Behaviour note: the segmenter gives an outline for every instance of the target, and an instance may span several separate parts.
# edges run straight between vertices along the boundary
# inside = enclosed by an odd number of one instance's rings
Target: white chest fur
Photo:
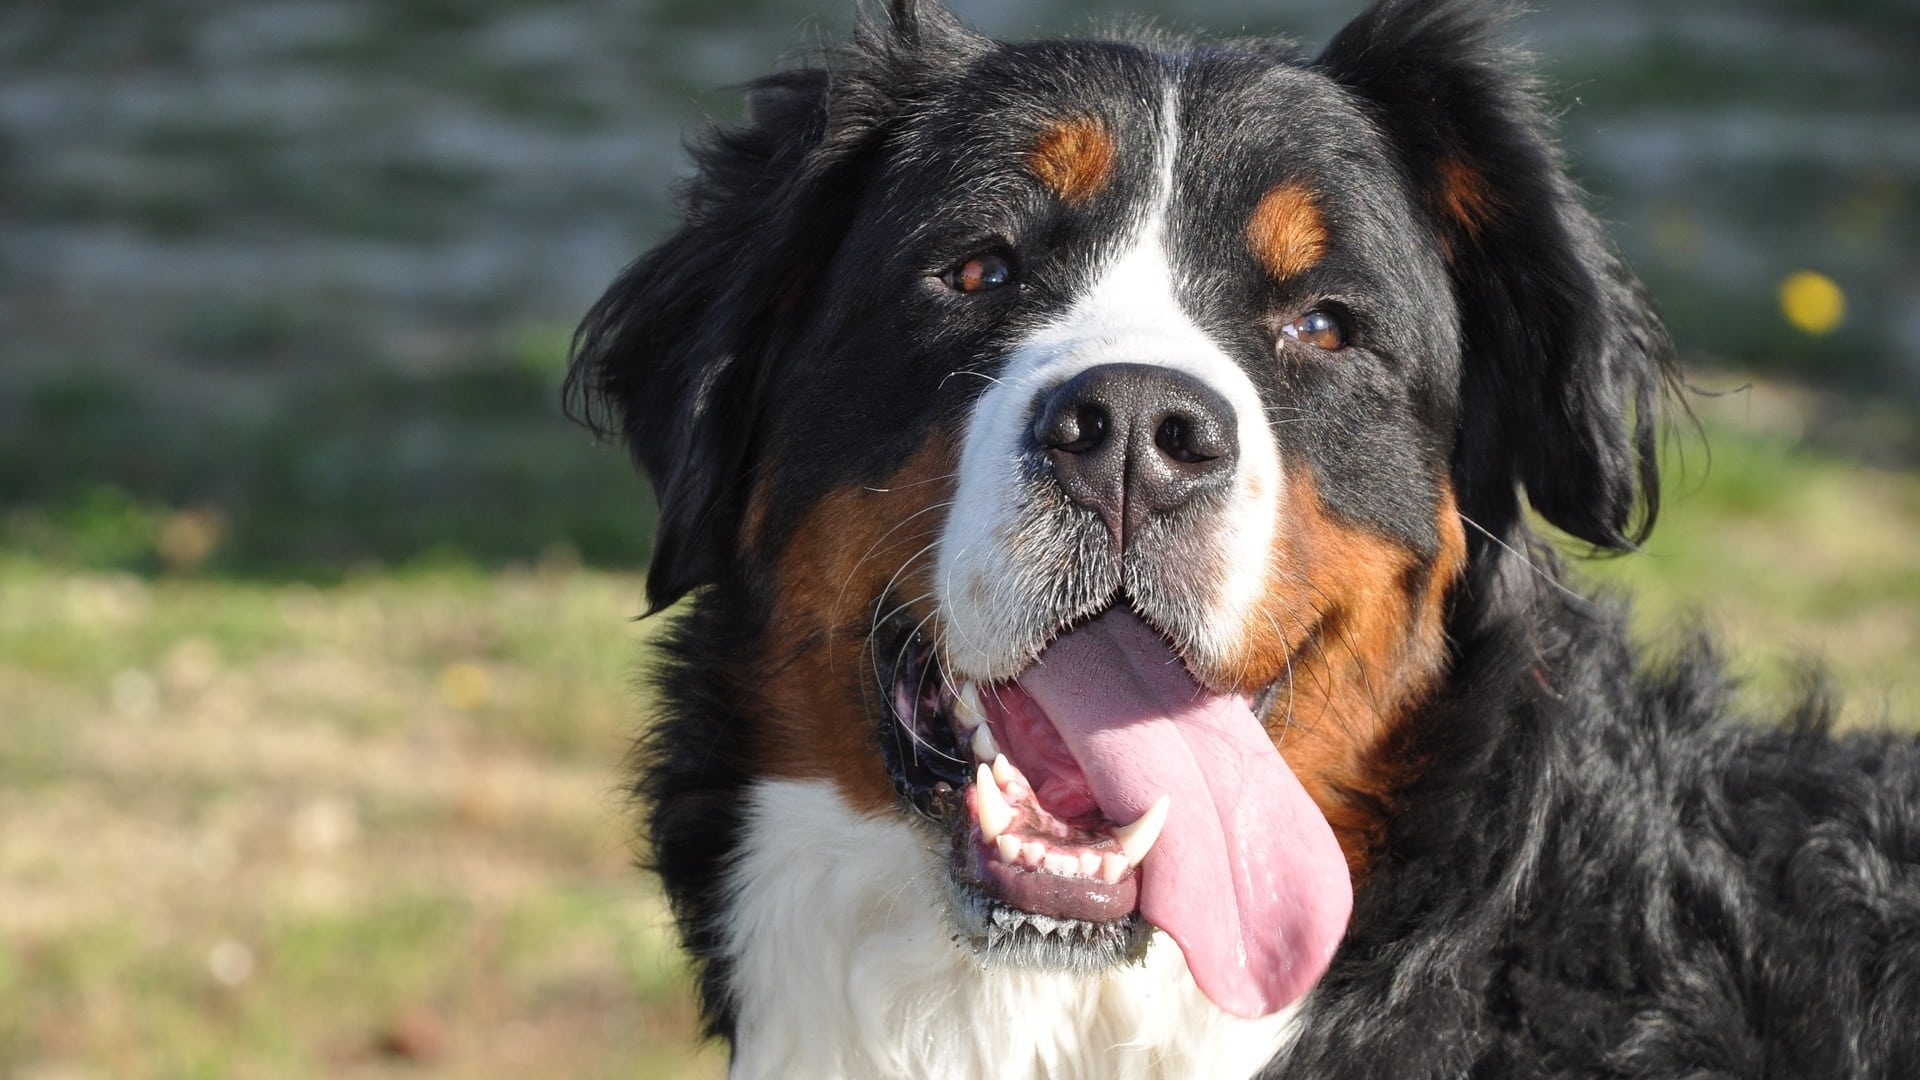
[[[1285,1043],[1293,1009],[1256,1021],[1238,1020],[1214,1008],[1194,986],[1177,946],[1157,933],[1145,961],[1097,978],[1023,970],[986,970],[952,938],[943,910],[942,858],[907,821],[856,815],[825,782],[764,781],[751,794],[744,847],[733,872],[724,940],[734,964],[730,989],[738,1015],[733,1075],[736,1079],[832,1077],[1091,1080],[1249,1077]]]

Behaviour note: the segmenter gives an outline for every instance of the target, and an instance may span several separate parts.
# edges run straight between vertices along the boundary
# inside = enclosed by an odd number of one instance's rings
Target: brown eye
[[[985,253],[974,257],[947,272],[943,277],[948,286],[961,293],[976,293],[1008,284],[1012,279],[1012,269],[1008,259],[1000,253]]]
[[[1333,351],[1345,347],[1348,341],[1348,334],[1341,320],[1334,313],[1314,308],[1283,328],[1283,333],[1292,338],[1327,351]]]

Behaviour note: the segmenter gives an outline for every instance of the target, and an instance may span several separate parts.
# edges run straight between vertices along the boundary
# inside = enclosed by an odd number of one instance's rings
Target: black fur
[[[751,469],[767,455],[766,402],[777,393],[773,357],[837,254],[879,143],[916,87],[947,75],[986,44],[940,8],[903,5],[886,29],[866,28],[856,46],[828,66],[801,69],[760,79],[749,88],[750,124],[716,131],[693,151],[700,173],[681,198],[684,225],[677,233],[628,267],[577,328],[564,396],[569,413],[600,434],[619,434],[654,483],[659,510],[647,587],[655,611],[731,570]]]
[[[1602,548],[1626,549],[1645,537],[1657,517],[1659,489],[1654,447],[1656,399],[1670,377],[1663,368],[1669,345],[1647,298],[1581,200],[1550,139],[1532,79],[1513,55],[1490,40],[1494,22],[1473,5],[1422,0],[1388,0],[1368,10],[1339,33],[1315,63],[1359,96],[1398,151],[1416,190],[1428,196],[1441,184],[1441,162],[1459,162],[1492,191],[1486,219],[1476,231],[1440,217],[1437,226],[1454,253],[1449,265],[1463,330],[1462,417],[1453,471],[1463,510],[1488,531],[1503,534],[1519,522],[1518,482],[1541,515],[1567,532]]]
[[[725,907],[724,876],[730,856],[742,842],[744,790],[754,778],[749,754],[753,745],[739,731],[751,721],[743,713],[741,676],[754,670],[753,649],[763,628],[758,621],[741,621],[738,602],[700,604],[672,623],[657,648],[653,721],[632,755],[639,771],[632,792],[643,814],[647,851],[641,865],[661,878],[698,981],[705,1034],[732,1040],[735,1020],[725,989],[730,969],[720,941],[720,919]]]
[[[1406,794],[1408,809],[1393,820],[1387,858],[1361,891],[1348,939],[1309,1001],[1304,1034],[1267,1076],[1908,1077],[1920,1073],[1920,745],[1910,736],[1830,733],[1830,711],[1817,695],[1786,718],[1738,716],[1729,681],[1707,643],[1697,641],[1666,665],[1649,667],[1628,647],[1621,610],[1544,591],[1528,615],[1463,602],[1453,622],[1459,656],[1447,692],[1421,720],[1417,736],[1431,764]]]
[[[1342,253],[1301,283],[1258,285],[1237,238],[1195,227],[1180,257],[1247,284],[1184,297],[1208,332],[1242,350],[1263,394],[1349,423],[1279,427],[1284,450],[1311,462],[1333,511],[1431,555],[1433,510],[1448,478],[1472,527],[1471,564],[1451,595],[1446,685],[1409,724],[1398,754],[1418,764],[1333,967],[1305,1002],[1300,1037],[1269,1071],[1276,1076],[1920,1076],[1920,747],[1910,735],[1833,735],[1817,697],[1778,720],[1736,715],[1727,678],[1705,643],[1653,667],[1633,653],[1618,606],[1567,594],[1553,559],[1528,531],[1521,495],[1551,523],[1601,548],[1628,549],[1651,527],[1659,500],[1652,448],[1656,400],[1672,379],[1664,330],[1566,174],[1530,82],[1480,6],[1454,0],[1385,0],[1361,16],[1312,61],[1278,42],[997,45],[962,29],[938,7],[897,0],[889,19],[822,63],[756,83],[750,124],[714,134],[699,150],[682,230],[629,268],[581,324],[568,395],[578,415],[625,438],[662,504],[648,591],[656,608],[696,595],[663,647],[659,716],[639,754],[650,847],[701,978],[708,1030],[730,1038],[733,1022],[715,931],[757,724],[748,690],[761,675],[769,565],[784,531],[826,488],[880,476],[972,399],[1000,348],[1059,299],[1036,287],[1027,310],[946,307],[903,284],[966,254],[972,235],[923,236],[914,215],[958,206],[1036,260],[1094,245],[1110,222],[1099,205],[1078,219],[970,179],[1007,151],[993,132],[1024,117],[1021,94],[1120,110],[1176,78],[1217,154],[1180,178],[1200,209],[1300,174],[1330,187],[1330,228]],[[1288,366],[1250,328],[1299,300],[1286,289],[1364,299],[1355,363]],[[1466,166],[1494,196],[1472,228],[1441,212],[1446,163]],[[760,548],[741,537],[749,487],[772,491]],[[1251,123],[1274,84],[1295,95],[1283,122]],[[1040,263],[1034,279],[1073,281],[1075,262]]]

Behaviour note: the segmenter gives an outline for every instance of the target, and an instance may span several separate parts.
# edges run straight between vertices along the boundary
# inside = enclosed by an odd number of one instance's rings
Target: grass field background
[[[694,1043],[692,1007],[660,897],[632,861],[621,763],[643,706],[636,682],[655,623],[636,620],[652,509],[620,452],[591,444],[556,408],[569,327],[624,261],[661,235],[685,130],[740,114],[728,86],[768,70],[784,51],[839,34],[852,5],[811,0],[258,0],[43,1],[0,11],[0,716],[0,1078],[348,1076],[713,1077],[722,1060]],[[1668,510],[1644,554],[1580,565],[1582,578],[1638,595],[1637,631],[1658,651],[1703,624],[1724,637],[1758,704],[1793,691],[1817,658],[1845,692],[1848,725],[1912,724],[1920,709],[1920,93],[1920,22],[1903,0],[1621,0],[1604,5],[1547,2],[1511,32],[1543,54],[1573,164],[1660,300],[1699,384],[1704,443],[1679,424],[1667,446]],[[1337,0],[955,0],[963,16],[1017,38],[1140,11],[1178,25],[1323,37],[1358,5]],[[1824,286],[1780,291],[1807,270]]]

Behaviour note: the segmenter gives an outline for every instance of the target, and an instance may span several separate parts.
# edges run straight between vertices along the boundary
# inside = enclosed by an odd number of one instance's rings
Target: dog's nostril
[[[1177,462],[1191,464],[1210,460],[1219,455],[1206,452],[1198,446],[1192,424],[1184,417],[1173,415],[1165,418],[1156,430],[1154,440],[1159,450],[1169,458]]]
[[[1201,465],[1228,457],[1232,454],[1231,436],[1218,417],[1205,413],[1194,413],[1184,409],[1164,415],[1154,432],[1154,444],[1167,459],[1180,464]]]
[[[1106,440],[1112,421],[1108,412],[1099,402],[1083,401],[1068,407],[1053,407],[1045,409],[1036,421],[1033,434],[1037,442],[1051,449],[1077,455],[1094,451]]]
[[[1056,447],[1062,451],[1078,454],[1090,451],[1098,447],[1105,439],[1109,425],[1109,418],[1105,410],[1091,403],[1081,405],[1074,413],[1076,437]]]

